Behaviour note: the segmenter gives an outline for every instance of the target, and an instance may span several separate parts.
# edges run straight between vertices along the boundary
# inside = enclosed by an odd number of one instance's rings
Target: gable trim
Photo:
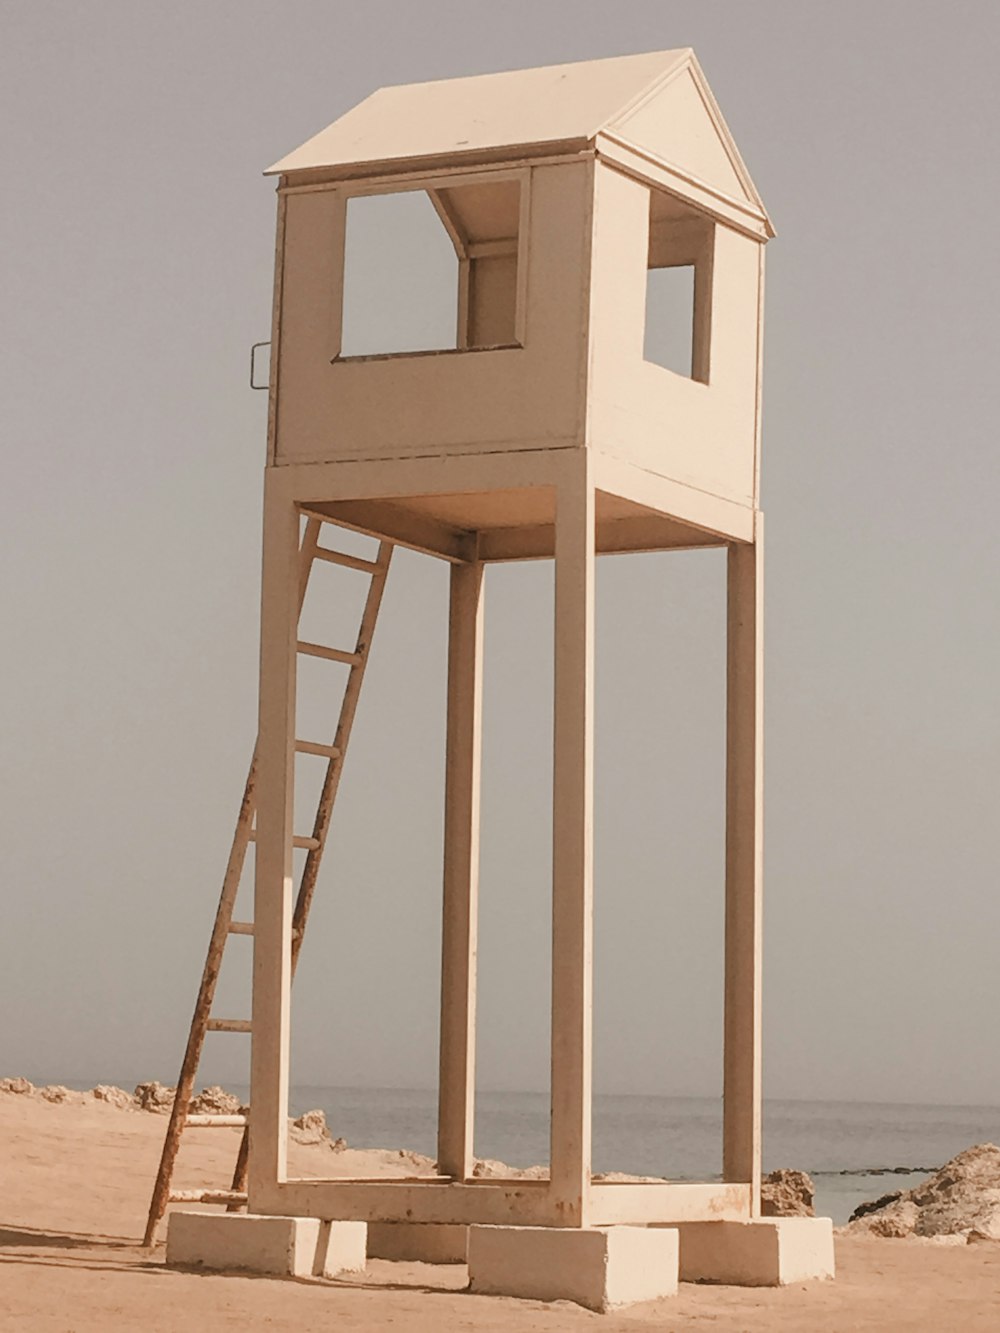
[[[694,56],[693,48],[678,48],[677,55],[678,59],[662,71],[652,82],[645,85],[640,89],[612,115],[606,118],[593,132],[594,134],[607,132],[608,127],[616,125],[639,110],[680,73],[689,66]]]
[[[669,68],[639,95],[607,121],[599,132],[652,160],[660,163],[682,178],[687,179],[719,198],[764,219],[769,237],[775,234],[769,216],[705,77],[693,49],[686,47],[677,63]],[[686,173],[681,169],[635,144],[628,138],[626,121],[659,95],[677,79],[686,73],[690,75],[705,112],[734,171],[747,196],[747,200],[738,200]]]

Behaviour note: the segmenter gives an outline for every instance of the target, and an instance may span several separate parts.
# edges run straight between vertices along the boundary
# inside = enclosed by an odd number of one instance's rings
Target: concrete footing
[[[345,1271],[363,1271],[366,1261],[366,1224],[362,1222],[327,1222],[312,1218],[242,1214],[215,1214],[179,1211],[171,1214],[168,1221],[166,1256],[167,1266],[194,1267],[223,1271],[242,1271],[279,1276],[334,1276]]]
[[[368,1257],[387,1260],[447,1264],[464,1264],[467,1260],[468,1226],[458,1225],[383,1222],[368,1224]]]
[[[762,1219],[745,1222],[704,1222],[680,1224],[677,1229],[680,1237],[680,1276],[682,1281],[751,1286],[779,1286],[811,1279],[833,1278],[835,1269],[832,1223],[828,1218],[789,1218]]]
[[[569,1300],[599,1312],[676,1294],[678,1280],[748,1286],[778,1286],[835,1276],[832,1223],[826,1218],[772,1218],[749,1221],[690,1222],[675,1226],[570,1228],[441,1225],[405,1223],[326,1222],[314,1218],[174,1211],[167,1222],[167,1265],[295,1277],[326,1276],[365,1269],[366,1257],[436,1263],[468,1263],[471,1291],[481,1294],[505,1295],[546,1301]]]
[[[676,1230],[625,1226],[580,1229],[533,1227],[470,1226],[468,1252],[470,1290],[475,1293],[512,1296],[546,1301],[569,1300],[598,1312],[676,1294],[678,1282],[678,1242]]]

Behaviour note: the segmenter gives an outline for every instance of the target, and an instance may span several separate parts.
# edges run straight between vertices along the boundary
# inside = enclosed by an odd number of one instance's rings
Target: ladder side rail
[[[293,980],[316,885],[330,820],[338,789],[347,748],[352,730],[393,549],[392,543],[381,541],[376,560],[377,572],[373,575],[362,616],[356,647],[357,662],[350,670],[341,707],[334,743],[335,754],[328,763],[318,803],[312,835],[318,845],[308,852],[296,897],[292,921],[292,951],[291,966]],[[231,1187],[234,1192],[245,1192],[247,1179],[249,1132],[247,1127],[242,1137]],[[240,1205],[231,1203],[226,1211],[235,1211]]]
[[[167,1128],[150,1204],[143,1244],[148,1248],[154,1244],[156,1230],[170,1200],[170,1184],[201,1058],[228,934],[255,815],[256,746],[248,774],[224,877],[223,884]],[[308,518],[300,547],[299,610],[303,605],[322,523],[319,519]]]
[[[318,801],[312,836],[317,845],[308,852],[295,902],[292,921],[292,960],[293,976],[314,894],[330,821],[339,786],[345,756],[353,727],[393,548],[390,542],[380,542],[377,560],[380,573],[373,576],[363,612],[356,647],[357,663],[350,669],[333,744],[338,754],[329,761]]]
[[[256,753],[251,762],[210,940],[166,1132],[160,1161],[152,1195],[143,1244],[148,1247],[154,1244],[156,1230],[169,1202],[170,1184],[201,1058],[231,919],[244,862],[255,808]]]

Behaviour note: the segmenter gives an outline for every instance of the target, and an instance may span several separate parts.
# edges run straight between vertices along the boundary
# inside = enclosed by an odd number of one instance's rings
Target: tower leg
[[[269,469],[265,481],[261,627],[254,915],[254,941],[249,1158],[249,1208],[254,1213],[257,1198],[286,1177],[291,960],[292,852],[293,841],[295,691],[299,572],[299,514],[294,504],[287,499],[275,469]]]
[[[588,458],[575,459],[558,486],[556,508],[552,934],[551,1077],[551,1188],[567,1226],[584,1226],[590,1175],[591,1143],[593,901],[593,702],[595,531],[595,492]]]
[[[727,734],[723,1179],[729,1182],[748,1182],[751,1186],[752,1216],[759,1217],[761,1165],[761,938],[762,888],[762,611],[763,520],[759,515],[755,544],[732,544],[728,551]]]
[[[475,1011],[480,798],[483,611],[483,564],[476,562],[452,565],[450,599],[441,992],[441,1022],[438,1125],[438,1171],[460,1181],[472,1175],[475,1080]]]

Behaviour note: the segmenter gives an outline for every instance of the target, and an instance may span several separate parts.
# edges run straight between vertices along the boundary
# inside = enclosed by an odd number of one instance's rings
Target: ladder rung
[[[340,757],[342,751],[336,746],[323,744],[302,740],[295,740],[295,750],[300,753],[316,755],[333,759]]]
[[[218,1019],[210,1018],[207,1022],[207,1030],[219,1032],[251,1033],[253,1024],[248,1020],[226,1019]]]
[[[301,654],[313,656],[352,666],[358,666],[362,660],[362,654],[355,652],[349,652],[304,641],[297,641],[297,651]]]
[[[254,924],[251,922],[231,921],[229,927],[229,934],[253,936],[254,932]]]
[[[246,1204],[248,1197],[246,1193],[233,1191],[190,1190],[171,1191],[168,1196],[168,1203],[237,1204]]]
[[[238,1114],[227,1115],[219,1114],[192,1114],[187,1117],[186,1122],[187,1126],[196,1128],[209,1127],[244,1127],[247,1122],[246,1116]]]
[[[357,571],[374,574],[382,572],[382,567],[377,562],[330,550],[324,547],[316,546],[313,553],[316,558]]]
[[[314,850],[320,848],[320,841],[313,837],[303,836],[293,836],[293,846],[297,849]],[[256,829],[251,829],[248,835],[250,841],[256,842],[257,833]]]

